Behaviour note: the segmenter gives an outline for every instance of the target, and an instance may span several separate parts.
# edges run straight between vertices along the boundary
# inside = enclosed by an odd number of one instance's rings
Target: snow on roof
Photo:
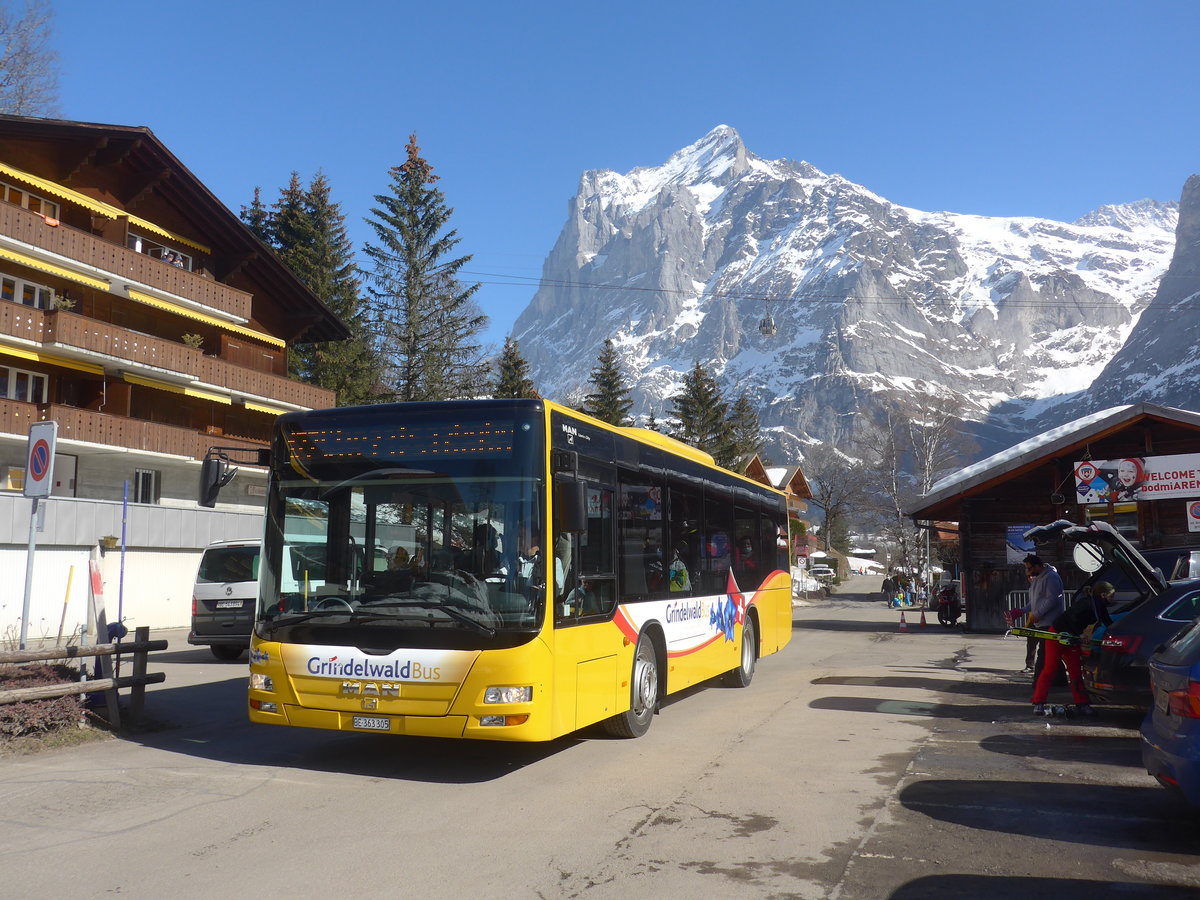
[[[989,479],[1050,454],[1055,449],[1064,448],[1085,438],[1102,424],[1109,426],[1133,419],[1136,415],[1150,415],[1184,423],[1200,429],[1200,413],[1147,403],[1112,407],[1084,416],[1021,442],[1007,449],[966,467],[939,481],[907,512],[912,516]]]
[[[1109,408],[1077,419],[1016,444],[1009,448],[968,466],[932,485],[926,497],[933,496],[968,481],[975,476],[993,470],[1005,468],[1007,464],[1052,444],[1062,438],[1132,408],[1128,405]]]

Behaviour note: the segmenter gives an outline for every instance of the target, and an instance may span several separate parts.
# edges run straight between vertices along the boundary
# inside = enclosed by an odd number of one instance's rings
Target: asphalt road
[[[702,687],[671,699],[644,738],[622,742],[590,731],[545,745],[513,745],[327,733],[249,725],[243,714],[245,663],[221,663],[171,632],[172,647],[150,661],[168,680],[150,690],[147,713],[162,726],[137,736],[0,761],[0,898],[285,896],[424,897],[618,897],[825,898],[1200,897],[1200,827],[1141,769],[1134,714],[1110,709],[1096,722],[1031,719],[1022,640],[949,631],[908,612],[906,634],[875,594],[879,578],[853,578],[838,595],[795,610],[793,642],[781,653],[762,660],[751,688]]]

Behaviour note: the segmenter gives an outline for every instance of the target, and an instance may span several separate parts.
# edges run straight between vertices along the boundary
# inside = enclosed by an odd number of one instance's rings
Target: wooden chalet
[[[127,479],[136,503],[194,504],[196,464],[210,445],[266,447],[273,418],[281,412],[335,405],[334,393],[287,378],[287,349],[294,344],[347,338],[346,327],[146,128],[8,116],[0,117],[0,239],[0,487],[19,491],[29,424],[52,419],[59,424],[53,496],[121,499]]]
[[[39,511],[29,630],[34,637],[46,622],[63,622],[68,636],[82,627],[88,595],[88,566],[98,565],[111,605],[109,616],[152,627],[178,627],[189,623],[191,590],[201,549],[213,540],[261,537],[266,470],[243,464],[214,511],[196,506],[200,461],[210,445],[251,449],[267,447],[274,418],[282,412],[334,406],[334,393],[287,378],[287,350],[296,344],[346,339],[347,328],[146,128],[0,115],[0,567],[7,572],[25,572],[32,502],[22,495],[30,424],[53,420],[58,426],[50,496]],[[0,629],[13,629],[23,605],[12,594],[0,607]]]
[[[1150,549],[1200,543],[1200,419],[1200,413],[1142,403],[1099,411],[1053,429],[967,467],[935,484],[929,493],[917,500],[907,514],[919,522],[929,522],[940,539],[951,541],[957,536],[968,628],[981,631],[1002,631],[1010,592],[1024,590],[1028,584],[1020,561],[1031,548],[1024,545],[1020,535],[1030,527],[1064,519],[1080,524],[1107,521],[1136,545]],[[1075,567],[1068,546],[1037,546],[1037,554],[1059,569],[1068,590],[1080,585],[1086,576]],[[1149,473],[1146,483],[1123,491],[1117,476],[1124,463]]]

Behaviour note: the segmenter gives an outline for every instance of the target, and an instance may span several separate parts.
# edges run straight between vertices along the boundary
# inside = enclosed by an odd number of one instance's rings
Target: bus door
[[[555,520],[548,534],[548,542],[552,542],[554,581],[553,608],[556,717],[568,731],[609,717],[617,712],[617,697],[628,695],[628,686],[619,689],[619,672],[628,672],[628,658],[617,659],[623,641],[612,619],[617,605],[617,583],[615,571],[614,488],[589,482],[586,486],[586,530],[574,533],[565,532]]]

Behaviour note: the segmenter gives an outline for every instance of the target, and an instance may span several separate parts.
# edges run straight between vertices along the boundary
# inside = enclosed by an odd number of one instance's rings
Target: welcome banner
[[[1193,497],[1200,496],[1200,454],[1181,454],[1167,456],[1079,461],[1074,464],[1075,481],[1079,502],[1084,504]]]

